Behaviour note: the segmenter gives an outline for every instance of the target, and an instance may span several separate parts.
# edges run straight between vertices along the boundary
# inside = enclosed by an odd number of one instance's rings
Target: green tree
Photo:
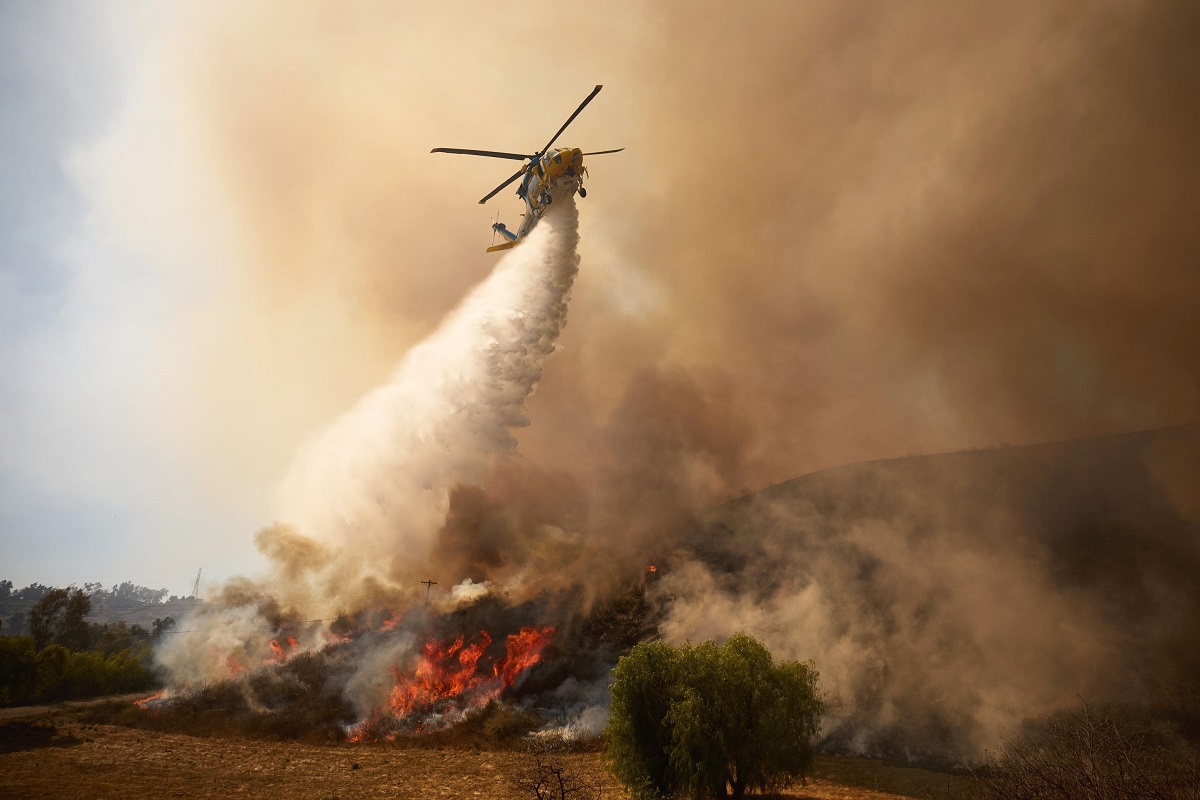
[[[736,634],[722,646],[711,642],[675,648],[664,643],[639,644],[615,667],[611,710],[605,735],[612,772],[638,797],[742,798],[747,790],[774,791],[791,779],[803,778],[812,764],[812,744],[826,707],[817,694],[817,673],[811,663],[776,662],[764,646],[748,635]]]
[[[0,636],[0,706],[17,705],[28,702],[35,697],[38,685],[37,658],[32,638],[27,636]]]
[[[33,638],[29,636],[13,637],[0,637],[0,706],[85,697],[147,689],[155,684],[151,648],[146,643],[136,643],[118,651],[107,653],[100,647],[93,651],[73,652],[58,644],[51,644],[39,651],[35,651]],[[104,646],[110,648],[119,644],[117,636],[105,641]],[[132,642],[132,637],[125,630],[124,637]]]
[[[36,656],[37,696],[43,699],[60,699],[60,692],[70,655],[69,651],[63,646],[56,644],[50,644],[38,652]]]
[[[133,633],[124,621],[119,621],[115,623],[98,626],[93,626],[92,633],[93,650],[97,651],[108,657],[134,646],[135,642]]]
[[[53,589],[42,597],[31,609],[29,615],[29,626],[37,650],[41,650],[51,644],[59,644],[71,650],[86,650],[89,643],[89,629],[84,619],[91,609],[91,599],[79,589]]]

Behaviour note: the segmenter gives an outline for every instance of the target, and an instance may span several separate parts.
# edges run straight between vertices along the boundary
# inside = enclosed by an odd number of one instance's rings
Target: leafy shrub
[[[37,652],[31,636],[0,637],[0,705],[8,706],[137,691],[155,686],[156,679],[150,665],[151,655],[147,645],[137,645],[109,655],[94,651],[72,652],[60,645],[52,644]]]
[[[37,687],[35,700],[51,700],[63,698],[63,684],[67,669],[67,662],[71,654],[63,645],[52,644],[39,650],[36,657],[37,669]]]
[[[37,659],[33,638],[29,636],[0,636],[0,705],[6,706],[22,704],[35,696],[38,682]]]
[[[789,779],[803,778],[812,764],[812,744],[825,708],[817,693],[817,674],[811,663],[775,662],[767,649],[753,638],[739,633],[720,646],[712,642],[675,648],[664,643],[639,644],[615,667],[609,723],[605,735],[612,772],[639,798],[672,797],[742,797],[747,789],[776,790]]]

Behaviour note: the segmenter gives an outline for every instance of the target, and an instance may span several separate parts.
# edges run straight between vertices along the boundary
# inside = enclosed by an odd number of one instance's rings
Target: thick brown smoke
[[[746,431],[744,467],[751,486],[816,468],[879,456],[1152,427],[1192,419],[1198,402],[1197,328],[1196,139],[1200,129],[1196,10],[1192,4],[1065,3],[969,8],[949,3],[911,8],[858,3],[655,6],[522,14],[507,22],[480,6],[486,25],[462,27],[474,10],[355,8],[334,12],[261,4],[238,15],[181,12],[177,45],[162,65],[219,203],[234,267],[224,292],[190,322],[200,353],[211,346],[210,369],[172,376],[182,403],[235,410],[253,401],[276,410],[265,430],[243,414],[211,415],[176,429],[219,464],[247,438],[259,446],[255,461],[279,470],[291,446],[370,387],[487,271],[487,212],[473,202],[507,174],[503,162],[428,154],[434,144],[519,149],[539,146],[592,83],[608,86],[563,139],[592,149],[626,145],[626,152],[589,160],[593,192],[584,204],[583,272],[564,346],[531,409],[539,424],[521,440],[525,454],[553,467],[591,462],[591,441],[640,369],[694,370],[696,381],[723,380]],[[491,203],[511,223],[518,204],[504,193]],[[530,85],[531,57],[555,68]],[[537,40],[537,57],[515,43]]]
[[[503,20],[491,5],[331,9],[264,3],[237,14],[186,9],[159,66],[207,172],[197,217],[221,208],[219,292],[179,326],[197,356],[163,371],[178,395],[171,428],[220,488],[232,461],[280,474],[298,443],[366,392],[489,270],[487,214],[473,202],[508,174],[503,162],[428,155],[433,145],[528,150],[539,146],[593,83],[607,88],[559,143],[627,151],[588,160],[590,197],[581,201],[581,266],[568,325],[527,409],[533,424],[518,435],[520,459],[456,489],[429,564],[444,582],[493,580],[521,593],[580,582],[601,597],[662,553],[675,558],[675,600],[665,631],[674,636],[723,635],[759,625],[787,655],[828,661],[834,689],[851,698],[898,653],[911,662],[924,638],[889,639],[889,613],[938,616],[929,637],[967,630],[977,659],[951,657],[929,674],[955,687],[953,709],[978,706],[974,745],[1026,715],[1111,681],[1077,674],[1075,664],[1112,653],[1118,632],[1088,592],[1058,578],[1059,565],[1000,503],[990,516],[898,479],[895,518],[873,513],[839,530],[854,552],[805,536],[787,538],[798,511],[761,512],[767,562],[791,568],[811,546],[826,583],[778,579],[761,595],[727,586],[693,545],[714,504],[814,469],[868,459],[1144,429],[1194,420],[1200,400],[1200,235],[1194,222],[1200,211],[1200,10],[1193,3],[828,4],[702,3],[527,10]],[[321,555],[281,527],[259,537],[264,552],[287,574]],[[1030,674],[1016,682],[968,670],[1012,641],[1030,648]],[[905,671],[877,693],[864,725],[887,726],[888,702],[925,697],[921,674]],[[850,596],[862,550],[883,564],[887,613]],[[1195,520],[1194,492],[1166,455],[1150,462],[1180,515]],[[786,612],[819,632],[791,638],[769,626],[764,609]],[[958,601],[974,579],[985,595],[1012,593],[1012,605]],[[866,646],[874,628],[899,648],[887,654]],[[507,192],[492,203],[511,224],[517,205]],[[1050,621],[1030,632],[1018,628],[1041,609]],[[1069,619],[1072,657],[1056,657]],[[983,700],[978,681],[1001,681]]]

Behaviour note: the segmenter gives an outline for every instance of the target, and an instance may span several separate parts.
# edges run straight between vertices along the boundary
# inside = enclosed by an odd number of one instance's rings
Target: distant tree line
[[[169,595],[168,589],[152,589],[127,581],[108,588],[97,582],[85,583],[81,591],[91,599],[91,615],[109,621],[113,621],[125,615],[148,610],[154,606],[192,600],[196,598]],[[29,626],[29,613],[33,606],[51,592],[55,591],[55,587],[35,582],[23,588],[15,588],[12,580],[0,580],[0,634],[20,634],[31,633]]]
[[[26,614],[19,612],[11,616],[0,634],[0,705],[7,706],[144,690],[157,684],[152,664],[152,642],[172,629],[176,622],[169,616],[155,619],[150,630],[121,621],[114,623],[89,623],[86,619],[92,608],[92,595],[79,588],[54,588],[35,584],[21,591],[28,597],[31,593],[39,595]],[[13,594],[11,582],[2,581],[0,591],[8,599]]]

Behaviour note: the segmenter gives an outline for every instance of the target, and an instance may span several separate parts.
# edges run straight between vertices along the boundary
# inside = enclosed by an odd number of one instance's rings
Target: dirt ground
[[[39,705],[4,708],[0,708],[0,721],[12,719],[32,717],[79,709],[116,701],[132,702],[147,695],[145,691],[135,693],[122,695],[108,696],[85,700],[68,701]]]
[[[386,745],[347,745],[323,746],[226,738],[200,738],[82,722],[68,709],[0,722],[0,797],[37,799],[144,800],[151,798],[287,798],[291,800],[343,800],[377,798],[530,798],[510,785],[508,777],[526,755],[509,751],[436,750]],[[918,770],[888,768],[867,759],[818,758],[815,778],[783,795],[794,800],[889,800],[900,797],[963,797],[945,776]],[[580,768],[602,775],[599,753],[574,755]],[[604,798],[629,797],[606,776]]]

